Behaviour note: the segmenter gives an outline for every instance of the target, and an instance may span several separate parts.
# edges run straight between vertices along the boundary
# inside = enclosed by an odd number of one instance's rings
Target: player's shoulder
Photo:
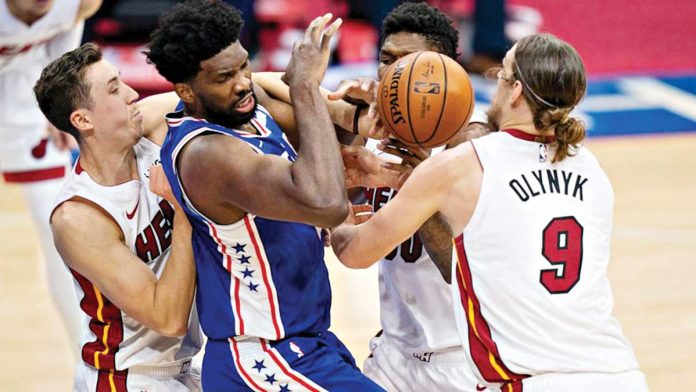
[[[50,218],[50,222],[55,235],[55,233],[63,234],[73,238],[83,238],[80,234],[92,234],[101,229],[107,229],[116,224],[113,220],[103,208],[91,200],[76,196],[63,202],[55,208]]]

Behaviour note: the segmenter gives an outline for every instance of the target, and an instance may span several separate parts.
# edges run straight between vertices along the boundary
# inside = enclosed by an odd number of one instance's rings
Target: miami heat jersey
[[[316,228],[305,224],[272,220],[250,214],[234,224],[221,225],[216,223],[198,211],[185,194],[176,171],[178,154],[189,141],[204,133],[217,133],[238,139],[258,154],[276,155],[293,162],[298,156],[281,130],[265,109],[259,106],[250,122],[258,134],[228,128],[186,115],[181,111],[168,114],[169,131],[161,151],[163,167],[175,195],[186,212],[193,227],[193,240],[198,279],[197,304],[204,333],[211,339],[226,339],[238,336],[258,337],[274,341],[293,336],[319,334],[328,328],[331,297],[327,270],[323,261],[324,249]],[[261,190],[272,193],[273,189]]]
[[[416,233],[397,247],[379,262],[380,316],[384,336],[396,341],[402,350],[409,352],[420,353],[434,352],[461,346],[455,320],[451,312],[452,301],[450,288],[428,255],[421,242],[420,236]],[[396,195],[397,191],[390,188],[368,188],[366,191],[368,200],[375,212]],[[387,160],[392,160],[397,158],[375,148],[377,141],[369,139],[366,147]],[[443,148],[437,148],[432,154],[440,152]]]
[[[82,339],[81,356],[85,363],[97,369],[122,370],[142,366],[163,366],[171,363],[188,361],[202,347],[202,337],[195,312],[193,312],[186,337],[166,337],[151,330],[129,316],[118,308],[87,279],[75,271],[71,271],[75,280],[77,293],[84,316],[84,331]],[[149,191],[149,169],[159,161],[159,146],[143,137],[134,147],[140,179],[113,186],[103,186],[97,183],[81,168],[79,159],[60,192],[55,207],[74,197],[84,198],[98,205],[111,216],[119,226],[125,239],[125,244],[160,278],[169,256],[172,234],[173,210],[168,202]]]
[[[517,130],[497,132],[472,141],[483,169],[482,187],[475,210],[463,233],[455,238],[453,252],[453,303],[460,333],[475,368],[490,383],[507,382],[504,391],[521,391],[520,379],[549,373],[615,373],[638,369],[638,365],[631,346],[622,333],[619,323],[611,316],[613,301],[607,276],[614,198],[611,184],[594,156],[584,146],[575,155],[557,163],[551,163],[554,152],[551,146]]]

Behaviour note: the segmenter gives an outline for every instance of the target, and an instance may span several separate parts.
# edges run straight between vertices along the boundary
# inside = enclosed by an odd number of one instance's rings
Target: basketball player
[[[341,23],[338,19],[322,33],[331,15],[316,18],[296,45],[285,75],[295,106],[269,98],[265,91],[252,83],[247,51],[238,42],[242,21],[237,10],[222,2],[194,0],[177,5],[164,17],[152,37],[147,55],[163,76],[173,83],[185,109],[168,114],[169,132],[162,150],[163,167],[175,194],[191,222],[198,275],[197,303],[203,329],[208,338],[203,366],[203,386],[205,390],[356,391],[382,390],[359,371],[346,347],[328,330],[331,295],[327,272],[323,259],[323,246],[316,227],[337,226],[348,215],[348,203],[342,175],[343,168],[332,121],[318,87],[328,63],[330,39]]]
[[[45,270],[50,294],[68,333],[71,348],[76,354],[80,337],[80,315],[71,278],[54,247],[48,222],[48,217],[70,161],[68,146],[69,135],[62,135],[48,123],[37,105],[32,89],[42,69],[49,61],[78,46],[82,36],[83,20],[95,13],[102,0],[63,0],[59,1],[19,0],[0,1],[0,168],[5,182],[19,184],[34,222],[45,262]],[[53,137],[49,139],[49,129]]]
[[[196,315],[189,318],[195,284],[195,266],[192,253],[190,224],[169,191],[168,197],[172,204],[148,189],[151,184],[161,194],[166,194],[166,179],[158,164],[160,145],[166,132],[163,107],[173,110],[178,101],[172,93],[151,97],[135,105],[138,94],[120,80],[118,70],[105,59],[97,46],[87,43],[55,60],[45,68],[35,88],[37,100],[46,117],[60,129],[76,138],[80,147],[80,157],[59,193],[51,222],[56,247],[73,275],[83,313],[81,359],[75,374],[75,391],[180,391],[200,389],[200,377],[191,367],[191,358],[200,348],[202,343]]]
[[[370,341],[371,354],[365,361],[363,368],[366,375],[390,391],[438,390],[445,391],[475,390],[476,381],[459,338],[455,320],[451,313],[452,303],[449,285],[443,280],[422,244],[420,235],[451,238],[450,230],[443,230],[434,218],[381,259],[379,265],[380,313],[382,331]],[[427,50],[442,53],[452,58],[457,58],[458,33],[449,19],[436,8],[424,3],[404,3],[393,9],[383,21],[378,75],[380,79],[394,61],[413,52]],[[403,159],[403,166],[410,170],[430,155],[430,151],[408,147],[396,141],[381,145],[371,138],[367,143],[367,148],[382,157],[395,156]],[[371,103],[379,83],[364,79],[344,82],[330,98],[337,99],[347,94]],[[366,198],[376,212],[397,195],[398,183],[391,187],[367,187]],[[448,148],[487,133],[487,128],[475,124],[462,130]],[[350,147],[343,150],[344,156],[361,154],[360,147]],[[452,250],[448,240],[443,247]],[[398,218],[392,225],[400,225]]]
[[[611,316],[612,298],[607,276],[613,209],[613,190],[595,157],[580,144],[586,134],[582,123],[568,115],[586,93],[585,67],[574,48],[553,36],[542,34],[521,39],[505,56],[488,116],[500,131],[449,150],[427,160],[417,167],[394,199],[361,226],[344,225],[334,231],[332,243],[340,260],[347,266],[358,268],[369,266],[410,235],[435,213],[440,213],[455,234],[452,256],[432,260],[449,268],[455,279],[451,286],[459,334],[480,383],[505,391],[648,391],[629,342],[623,336],[618,322]],[[400,226],[391,225],[398,218]]]

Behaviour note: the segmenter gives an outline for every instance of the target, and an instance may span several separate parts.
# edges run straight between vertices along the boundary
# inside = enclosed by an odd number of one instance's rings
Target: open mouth
[[[238,102],[235,106],[235,110],[242,113],[247,113],[254,109],[255,104],[255,100],[253,96],[253,94],[249,93],[245,98]]]

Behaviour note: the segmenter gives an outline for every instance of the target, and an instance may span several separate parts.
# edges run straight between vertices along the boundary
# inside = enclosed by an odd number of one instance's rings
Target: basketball
[[[377,106],[382,121],[387,130],[398,139],[408,145],[424,147],[436,147],[444,144],[467,123],[474,109],[474,91],[467,72],[454,60],[445,55],[430,51],[421,51],[412,53],[397,60],[389,67],[380,82]]]

